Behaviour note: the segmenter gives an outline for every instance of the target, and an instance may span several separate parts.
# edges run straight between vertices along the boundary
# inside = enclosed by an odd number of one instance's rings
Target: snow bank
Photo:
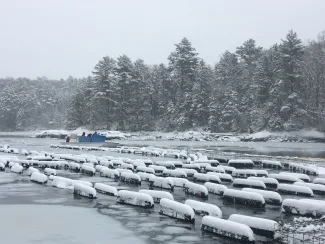
[[[140,206],[148,208],[150,208],[154,206],[154,202],[152,196],[149,195],[144,193],[130,191],[124,190],[122,190],[118,192],[118,196],[117,201],[118,203],[122,203],[131,205]]]
[[[265,200],[266,203],[274,205],[281,205],[282,201],[282,197],[277,192],[271,191],[262,190],[249,188],[243,188],[242,191],[249,192],[254,192],[259,194],[262,195]]]
[[[252,160],[248,159],[232,159],[228,161],[228,165],[232,167],[239,168],[253,168],[254,164],[254,162]]]
[[[56,170],[54,169],[49,168],[45,168],[44,171],[45,175],[49,175],[47,176],[52,175],[56,176]]]
[[[165,215],[175,218],[187,221],[191,223],[194,223],[195,221],[195,214],[193,209],[189,206],[185,204],[180,203],[175,201],[164,198],[160,200],[160,209],[159,213]]]
[[[2,162],[0,162],[0,169],[1,171],[5,171],[5,164]]]
[[[278,230],[279,226],[278,223],[272,220],[261,218],[254,217],[243,215],[237,214],[233,214],[227,219],[229,220],[238,223],[244,224],[250,227],[256,234],[265,235],[265,236],[273,238],[276,230]]]
[[[277,191],[282,193],[289,194],[305,196],[314,196],[313,192],[310,188],[303,186],[298,185],[284,184],[279,184],[277,190]]]
[[[245,178],[253,176],[257,176],[257,175],[255,170],[243,169],[237,169],[233,171],[232,176],[235,177]]]
[[[152,196],[153,199],[155,203],[160,203],[161,199],[164,198],[171,200],[174,200],[173,195],[168,192],[163,191],[159,191],[151,190],[142,189],[138,191],[141,193],[144,193],[149,195]]]
[[[141,177],[138,175],[131,172],[132,173],[128,172],[122,172],[120,178],[122,182],[133,184],[141,184]]]
[[[291,175],[281,174],[269,174],[269,178],[273,178],[277,180],[280,183],[287,183],[302,182],[302,180],[301,180],[295,176]]]
[[[267,160],[262,160],[262,166],[265,168],[276,168],[281,169],[282,167],[282,166],[281,162],[277,161]]]
[[[187,194],[194,195],[199,197],[206,198],[208,197],[208,191],[206,187],[202,185],[196,184],[191,182],[187,182],[185,185],[185,191]]]
[[[262,195],[258,193],[252,192],[241,191],[239,190],[228,189],[224,192],[223,196],[223,200],[234,203],[238,203],[242,204],[249,205],[257,207],[264,207],[265,205],[265,201]]]
[[[306,182],[310,182],[310,177],[308,175],[299,173],[282,172],[281,173],[280,171],[280,175],[288,175],[296,177],[299,179],[300,179]]]
[[[278,182],[275,178],[258,177],[257,177],[249,177],[246,179],[253,180],[258,180],[263,182],[264,183],[266,187],[273,188],[277,188],[279,183]]]
[[[88,175],[95,175],[95,168],[88,165],[83,164],[81,167],[81,172]]]
[[[169,179],[173,181],[175,187],[185,187],[185,184],[190,181],[186,180],[188,179],[182,178],[172,177],[168,177],[165,179]]]
[[[93,188],[80,183],[74,183],[74,194],[89,198],[94,199],[96,198],[96,190]]]
[[[313,182],[315,184],[320,184],[325,185],[325,178],[315,178]]]
[[[31,181],[42,184],[48,183],[47,182],[48,179],[46,175],[41,173],[36,172],[32,173],[31,178],[30,177]]]
[[[224,191],[228,189],[226,186],[219,184],[212,183],[210,182],[206,182],[204,185],[207,189],[209,193],[211,193],[219,195],[223,195]]]
[[[174,185],[173,180],[172,180],[169,178],[156,177],[152,177],[149,179],[150,185],[150,187],[158,187],[160,188],[173,190],[174,189]]]
[[[253,232],[250,227],[244,224],[238,223],[228,220],[226,220],[210,216],[204,216],[202,219],[202,223],[201,227],[202,231],[205,231],[214,233],[227,237],[233,238],[238,240],[242,243],[255,243],[254,233]]]
[[[24,168],[20,165],[16,164],[17,165],[14,165],[10,168],[11,172],[21,174]]]
[[[137,172],[143,172],[151,174],[155,174],[155,170],[152,168],[151,168],[144,166],[138,166],[136,169]]]
[[[113,196],[117,196],[118,195],[118,191],[115,187],[108,185],[100,183],[95,183],[94,188],[95,188],[97,192]]]
[[[185,204],[189,206],[194,210],[196,214],[203,215],[216,216],[214,217],[222,218],[222,212],[220,208],[215,205],[198,201],[188,199],[188,200],[185,201]]]
[[[164,169],[166,170],[163,170],[163,176],[166,177],[174,177],[183,178],[187,178],[187,174],[183,171],[179,170],[175,169],[177,170]]]
[[[259,180],[243,179],[235,179],[233,183],[233,186],[236,187],[249,187],[257,189],[264,189],[266,188],[265,184],[261,181]]]
[[[313,192],[313,193],[318,194],[325,195],[325,185],[319,184],[310,183],[300,182],[295,182],[294,185],[302,186],[310,188]]]
[[[320,217],[324,215],[325,215],[325,201],[315,202],[317,201],[307,201],[309,200],[304,201],[295,199],[285,199],[282,204],[282,211],[284,212],[301,215],[305,216]]]

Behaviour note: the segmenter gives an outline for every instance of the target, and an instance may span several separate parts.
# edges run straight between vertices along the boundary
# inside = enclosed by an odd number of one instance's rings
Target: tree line
[[[325,33],[321,33],[316,40],[309,41],[305,46],[294,31],[290,31],[283,40],[267,49],[258,46],[254,40],[250,39],[246,41],[233,52],[226,51],[214,66],[207,64],[199,55],[188,39],[184,38],[175,46],[175,50],[168,56],[168,64],[149,65],[140,59],[133,61],[127,56],[123,55],[115,59],[106,55],[97,63],[90,77],[79,79],[70,78],[58,81],[18,79],[0,79],[0,103],[0,125],[2,129],[17,129],[33,125],[51,123],[72,129],[82,126],[91,126],[95,129],[103,128],[134,131],[145,130],[184,130],[200,127],[215,132],[248,132],[264,130],[281,131],[288,131],[306,128],[315,128],[325,131]]]

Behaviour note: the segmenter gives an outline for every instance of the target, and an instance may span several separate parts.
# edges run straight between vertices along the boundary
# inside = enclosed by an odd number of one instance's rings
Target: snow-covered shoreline
[[[161,140],[174,141],[205,141],[228,142],[306,142],[316,142],[325,143],[325,133],[315,130],[305,130],[286,132],[277,132],[263,131],[251,134],[221,133],[212,133],[204,131],[166,132],[161,132],[157,131],[153,132],[129,132],[125,133],[120,131],[98,130],[98,133],[106,136],[106,139],[134,140],[155,141]],[[83,132],[87,133],[94,133],[93,130],[79,128],[75,130],[44,130],[28,131],[6,132],[0,132],[0,137],[26,137],[49,138],[56,138],[63,139],[68,135],[75,135],[80,136]]]

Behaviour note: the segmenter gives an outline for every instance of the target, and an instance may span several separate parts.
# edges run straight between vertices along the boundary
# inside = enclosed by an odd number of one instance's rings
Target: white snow
[[[175,167],[174,163],[170,161],[157,161],[156,160],[155,165],[167,167],[165,168],[169,169],[174,169]]]
[[[207,172],[208,175],[214,175],[218,176],[221,181],[226,181],[233,182],[233,177],[231,175],[223,173]]]
[[[79,183],[74,183],[74,194],[75,194],[86,197],[95,199],[96,197],[96,190],[93,188],[89,186]]]
[[[194,219],[195,215],[194,210],[189,206],[185,204],[183,204],[179,202],[164,198],[160,200],[160,206],[164,208],[171,209],[178,212],[185,214],[191,217],[191,219]]]
[[[320,184],[325,185],[325,178],[315,178],[313,182],[315,184]]]
[[[268,177],[268,172],[265,170],[259,170],[255,169],[254,171],[255,171],[258,177]]]
[[[16,164],[17,165],[14,165],[10,168],[11,172],[20,174],[20,172],[21,174],[24,168],[20,165]]]
[[[0,163],[0,169],[3,170],[5,169],[5,164],[1,162]]]
[[[166,189],[173,189],[174,185],[173,180],[169,179],[171,178],[167,178],[157,177],[154,176],[149,179],[151,185],[155,187],[158,187]]]
[[[143,172],[153,174],[155,174],[155,170],[152,168],[151,168],[144,166],[137,166],[136,171],[139,172]]]
[[[293,183],[294,182],[302,182],[302,180],[297,177],[292,175],[282,174],[269,174],[268,178],[273,178],[279,181],[289,181]]]
[[[174,177],[183,178],[187,178],[187,174],[183,171],[177,169],[173,170],[169,169],[164,169],[163,172],[163,176],[166,177]]]
[[[219,184],[212,183],[210,182],[206,182],[204,185],[207,189],[209,193],[211,193],[219,195],[223,195],[224,191],[228,189],[226,186]]]
[[[101,160],[100,165],[108,167],[113,167],[113,163],[109,161],[102,161]]]
[[[169,200],[174,200],[173,195],[170,193],[165,191],[161,191],[151,190],[142,189],[138,191],[141,193],[144,193],[149,195],[153,197],[154,201],[155,202],[159,203],[162,198],[171,199]]]
[[[282,203],[282,198],[279,193],[272,191],[263,190],[250,188],[243,188],[242,191],[250,192],[254,192],[259,194],[262,195],[266,202],[267,203],[269,203],[275,200],[276,201],[280,204]]]
[[[38,183],[42,183],[42,184],[46,183],[48,179],[46,175],[41,173],[35,172],[33,174],[32,172],[31,179],[30,177],[31,181],[33,181]]]
[[[231,197],[247,199],[258,201],[262,203],[263,205],[265,202],[264,198],[261,194],[254,192],[249,192],[237,190],[232,189],[228,189],[224,192],[223,196],[227,196]]]
[[[206,182],[210,181],[210,175],[201,173],[195,173],[194,176],[193,175],[195,181],[199,181]]]
[[[233,177],[244,177],[246,178],[252,176],[257,176],[256,172],[255,170],[245,169],[237,169],[233,171],[232,174]]]
[[[119,177],[120,174],[119,173],[117,170],[106,168],[101,168],[100,171],[100,176],[103,177],[114,178],[112,179]]]
[[[80,164],[73,162],[69,162],[69,168],[73,170],[79,170],[81,168]]]
[[[63,189],[73,189],[74,184],[74,180],[68,178],[56,176],[52,177],[51,178],[53,179],[52,184],[53,187],[55,187]]]
[[[308,175],[299,173],[284,172],[280,172],[280,174],[293,176],[297,177],[297,178],[302,180],[305,181],[310,182],[310,177]]]
[[[286,184],[279,184],[277,190],[279,192],[295,194],[306,194],[312,196],[314,195],[312,190],[309,188],[305,186],[296,185]]]
[[[83,164],[81,167],[81,171],[83,172],[92,173],[90,174],[95,174],[95,168],[88,165]]]
[[[95,183],[94,187],[97,191],[97,192],[109,194],[115,196],[119,195],[118,194],[118,190],[115,187],[108,185],[100,183]]]
[[[115,170],[120,173],[119,174],[120,176],[123,172],[130,173],[134,173],[130,170],[126,169],[116,168]]]
[[[185,187],[187,191],[187,193],[206,197],[208,196],[208,191],[206,187],[202,185],[190,182],[187,182],[185,185]]]
[[[273,166],[282,168],[282,165],[280,161],[266,160],[262,160],[262,166],[272,165]]]
[[[141,182],[141,177],[137,174],[135,174],[131,172],[122,172],[121,175],[121,179],[123,178],[127,180],[133,180],[139,182]]]
[[[266,187],[264,183],[265,182],[260,181],[260,180],[244,179],[235,179],[233,182],[233,186],[239,185],[243,185],[249,187],[257,187],[265,189]]]
[[[165,168],[166,170],[166,167],[164,166],[154,165],[150,165],[147,167],[154,169],[155,171],[155,173],[161,172],[162,173]]]
[[[188,177],[193,177],[196,172],[197,174],[197,170],[190,168],[178,168],[178,170],[180,170],[186,173]]]
[[[188,179],[182,178],[172,177],[168,177],[165,179],[169,179],[173,181],[174,185],[174,186],[179,187],[185,187],[185,184],[190,181],[186,180]]]
[[[214,216],[220,218],[222,218],[222,212],[220,208],[215,205],[189,199],[185,201],[185,204],[190,206],[190,207],[194,209],[194,210],[197,214],[201,214],[205,215]]]
[[[142,181],[149,181],[150,177],[154,175],[150,173],[140,172],[138,172],[137,175],[139,175]]]
[[[242,235],[248,238],[248,240],[253,242],[255,240],[253,231],[246,225],[228,220],[226,220],[210,216],[204,216],[202,219],[202,225],[204,226],[208,226],[214,228],[217,232],[217,233],[222,235],[229,236],[229,234],[234,238],[237,239],[241,239]]]
[[[122,201],[126,203],[131,205],[144,206],[148,205],[153,207],[154,203],[152,196],[149,195],[144,193],[130,191],[124,190],[120,190],[118,193],[118,197],[117,202],[121,202]]]
[[[258,177],[249,177],[246,179],[253,180],[258,180],[264,182],[264,184],[275,184],[277,187],[279,183],[278,182],[275,178]]]
[[[252,228],[253,228],[270,231],[275,232],[279,227],[278,223],[272,220],[261,218],[249,216],[237,214],[232,214],[228,219],[228,220],[239,223],[244,224]]]
[[[54,176],[57,174],[55,169],[47,168],[45,168],[44,171],[45,175],[49,175],[47,176],[51,175],[55,175]]]
[[[30,177],[32,174],[32,173],[37,172],[39,172],[39,170],[35,168],[31,167],[29,167],[27,171],[27,173]]]
[[[134,166],[131,164],[123,163],[120,165],[121,169],[128,169],[133,171],[134,170]]]
[[[325,185],[312,183],[300,182],[295,182],[294,185],[303,186],[307,187],[314,191],[317,191],[325,193]]]
[[[200,166],[198,164],[192,163],[194,164],[183,164],[182,168],[189,169],[193,169],[199,171],[200,170]]]
[[[225,170],[223,168],[219,167],[208,166],[204,169],[208,172],[210,171],[210,172],[225,173]]]
[[[307,199],[302,201],[303,200],[291,199],[285,199],[282,204],[282,211],[287,212],[289,212],[295,214],[304,215],[308,215],[316,217],[320,217],[325,214],[325,201],[319,201],[321,202],[315,201],[311,201]]]

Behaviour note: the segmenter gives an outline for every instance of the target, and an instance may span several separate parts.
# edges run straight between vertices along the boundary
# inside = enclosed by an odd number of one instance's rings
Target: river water
[[[202,217],[196,216],[195,225],[185,223],[159,214],[159,207],[157,203],[153,209],[145,209],[138,207],[116,204],[116,198],[99,194],[96,200],[75,197],[70,190],[64,190],[52,187],[48,184],[44,186],[31,183],[28,176],[20,176],[6,172],[0,174],[0,204],[20,204],[68,206],[75,206],[89,208],[95,208],[100,213],[116,220],[126,229],[134,234],[143,241],[149,243],[238,243],[232,240],[201,233],[200,228]],[[210,154],[220,154],[224,157],[241,154],[260,154],[265,155],[310,157],[314,155],[318,158],[324,149],[324,144],[304,143],[288,143],[284,145],[274,144],[267,152],[268,144],[260,143],[227,143],[199,142],[153,141],[120,141],[121,144],[136,145],[147,145],[170,148],[201,149],[208,149]],[[241,205],[224,204],[220,196],[210,194],[206,200],[186,195],[183,189],[175,187],[173,194],[175,201],[183,202],[187,199],[193,199],[214,204],[221,208],[225,220],[233,213],[240,214],[271,219],[284,222],[291,222],[294,216],[285,215],[281,213],[280,207],[267,205],[265,209],[256,209]],[[97,155],[110,155],[118,157],[141,158],[144,157],[130,154],[119,154],[114,152],[76,151],[54,148],[50,148],[50,144],[57,144],[63,141],[52,139],[20,138],[10,138],[0,138],[0,144],[9,144],[15,148],[40,151],[48,151],[58,153],[67,153],[78,154],[85,153]],[[57,170],[58,175],[74,179],[81,179],[93,182],[101,182],[116,186],[119,189],[127,189],[136,191],[140,189],[149,189],[148,183],[144,182],[139,186],[128,185],[98,176],[90,177],[64,170]],[[257,243],[272,243],[263,237],[256,235]],[[302,198],[282,194],[282,198]],[[322,196],[315,195],[314,199],[325,200]],[[151,158],[155,160],[169,160],[162,158]],[[278,171],[270,170],[269,173],[278,173]],[[231,189],[231,184],[224,184]]]

